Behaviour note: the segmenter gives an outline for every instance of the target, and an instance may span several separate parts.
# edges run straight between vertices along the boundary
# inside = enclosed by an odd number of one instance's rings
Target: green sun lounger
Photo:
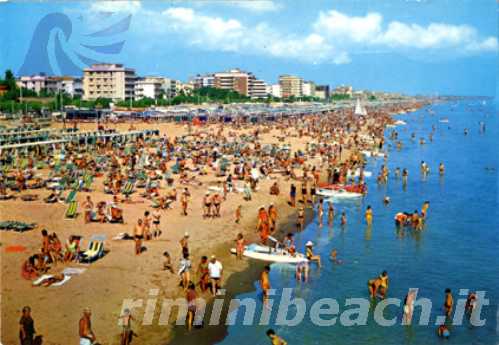
[[[65,214],[65,218],[70,219],[75,219],[77,215],[78,204],[77,201],[74,200],[69,203],[67,210]]]
[[[71,190],[66,198],[65,202],[66,204],[70,204],[71,202],[75,201],[76,196],[77,192],[76,190]]]
[[[91,175],[86,175],[84,178],[84,184],[83,189],[86,191],[91,191],[91,187],[93,182],[93,176]]]

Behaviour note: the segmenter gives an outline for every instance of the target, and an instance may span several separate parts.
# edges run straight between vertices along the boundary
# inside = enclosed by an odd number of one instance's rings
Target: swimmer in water
[[[384,205],[388,205],[390,202],[390,198],[389,196],[385,196],[383,200]]]
[[[445,299],[444,306],[443,306],[445,311],[446,317],[450,317],[453,307],[453,297],[451,291],[451,289],[447,288],[445,291]]]
[[[343,226],[347,224],[347,219],[345,211],[343,211],[341,215],[341,225]]]
[[[319,200],[318,211],[318,215],[319,227],[321,227],[322,229],[323,223],[323,216],[324,212],[323,205],[323,199],[321,199]]]
[[[333,249],[330,254],[330,258],[333,262],[333,263],[337,264],[341,264],[343,263],[342,260],[338,259],[337,256],[337,250],[335,249]]]
[[[443,338],[448,339],[450,336],[450,332],[447,326],[443,324],[442,324],[438,327],[437,332],[438,336]]]
[[[370,226],[372,225],[372,221],[373,215],[372,209],[370,205],[368,205],[366,210],[365,213],[365,219],[368,226]]]
[[[423,204],[421,211],[421,216],[424,220],[426,217],[429,206],[430,202],[429,201],[425,201]]]
[[[440,176],[443,176],[445,172],[445,167],[443,163],[440,163],[439,166],[439,172]]]
[[[381,280],[379,288],[380,295],[379,293],[380,298],[384,299],[386,296],[387,291],[388,287],[388,276],[387,271],[383,271],[379,278]]]
[[[333,223],[334,215],[334,206],[332,202],[329,202],[328,207],[328,224],[330,227]]]

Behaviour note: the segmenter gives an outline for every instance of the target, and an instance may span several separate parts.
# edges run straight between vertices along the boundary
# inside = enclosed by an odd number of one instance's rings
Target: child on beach
[[[171,257],[167,250],[163,254],[164,259],[163,266],[163,270],[166,270],[172,272],[170,273],[174,273],[171,262]]]
[[[235,216],[235,223],[238,224],[240,223],[241,218],[241,214],[242,206],[240,205],[238,205],[237,209],[236,207]]]
[[[244,251],[245,241],[242,233],[238,233],[236,240],[235,239],[236,245],[236,255],[237,259],[242,259],[242,256]]]

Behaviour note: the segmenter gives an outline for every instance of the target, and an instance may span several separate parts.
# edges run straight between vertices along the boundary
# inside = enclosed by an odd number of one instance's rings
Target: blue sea
[[[256,322],[251,326],[245,326],[240,315],[235,325],[228,327],[228,335],[220,344],[256,345],[270,343],[264,334],[269,327],[291,344],[398,344],[426,345],[431,344],[480,344],[495,345],[499,343],[498,309],[499,295],[499,234],[498,217],[499,121],[494,103],[474,100],[463,101],[432,105],[433,115],[424,108],[409,114],[396,116],[408,124],[396,127],[404,146],[399,152],[391,140],[387,140],[389,156],[388,163],[391,174],[387,185],[378,185],[375,178],[384,159],[369,159],[366,170],[374,172],[368,181],[369,193],[362,201],[335,203],[336,216],[333,227],[328,227],[326,218],[323,227],[319,229],[317,217],[295,239],[299,249],[304,250],[304,245],[309,239],[315,243],[315,251],[322,256],[324,266],[320,269],[312,265],[309,283],[295,282],[293,266],[271,265],[271,283],[275,292],[270,325],[257,325],[261,311],[261,292],[256,282],[256,291],[238,296],[238,298],[254,298],[258,301]],[[346,298],[364,298],[368,296],[366,281],[377,276],[386,269],[390,278],[388,296],[403,300],[410,288],[419,288],[418,296],[430,299],[433,304],[429,326],[416,325],[420,315],[416,307],[413,326],[401,326],[402,308],[389,307],[384,311],[387,318],[398,317],[397,325],[390,327],[379,326],[375,323],[371,312],[366,325],[346,327],[337,322],[329,327],[317,326],[311,322],[308,312],[313,303],[322,298],[335,298],[339,303],[340,313],[352,307],[345,306]],[[491,305],[483,307],[482,319],[486,319],[484,327],[473,327],[465,320],[462,326],[450,326],[451,336],[447,341],[436,336],[436,318],[443,314],[444,291],[447,287],[452,289],[455,301],[460,298],[459,289],[484,290]],[[304,320],[296,326],[280,326],[274,324],[282,288],[292,288],[292,296],[305,299],[307,311]],[[418,233],[408,229],[402,232],[396,230],[393,219],[396,212],[420,210],[425,199],[431,202],[424,230]],[[403,188],[402,181],[395,178],[393,172],[396,167],[407,168],[409,172],[407,188]],[[374,219],[371,229],[364,224],[364,211],[368,204],[373,207]],[[419,166],[424,159],[432,170],[426,178],[421,177]],[[336,249],[343,264],[335,265],[328,258],[332,249]],[[348,222],[343,228],[338,224],[340,211],[346,211]],[[438,173],[439,162],[445,163],[446,171],[442,178]],[[387,207],[381,202],[386,194],[392,199]],[[431,143],[428,138],[433,126],[437,127]],[[479,121],[485,122],[485,133],[480,133]],[[288,319],[292,318],[297,309],[290,308]],[[424,137],[427,143],[420,146],[419,137]],[[442,118],[448,118],[448,123],[441,123]],[[416,140],[411,140],[411,133],[415,133]],[[388,128],[385,133],[387,137],[392,129]],[[465,127],[470,132],[464,136]]]

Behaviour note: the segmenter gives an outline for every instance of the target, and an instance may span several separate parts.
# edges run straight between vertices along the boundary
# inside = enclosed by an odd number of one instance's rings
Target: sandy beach
[[[1,331],[3,344],[13,344],[18,342],[18,324],[21,310],[26,304],[31,307],[37,333],[43,336],[43,344],[54,345],[74,344],[78,342],[78,321],[85,306],[92,309],[92,327],[100,344],[119,344],[120,328],[118,322],[124,299],[148,299],[151,291],[159,290],[158,299],[184,297],[184,292],[179,286],[179,277],[162,269],[162,254],[166,249],[172,256],[173,269],[178,268],[180,248],[179,241],[186,231],[190,234],[189,245],[194,272],[201,257],[215,254],[224,267],[224,286],[228,280],[229,294],[250,288],[255,278],[255,267],[252,274],[247,273],[250,260],[237,260],[229,251],[238,233],[242,232],[248,242],[257,241],[256,223],[259,207],[274,203],[278,211],[278,232],[287,231],[296,220],[296,209],[288,205],[289,189],[293,179],[277,174],[261,179],[251,201],[244,201],[242,193],[229,193],[221,208],[221,217],[203,219],[202,200],[208,186],[213,186],[225,178],[217,178],[212,170],[207,175],[199,176],[200,186],[188,185],[191,196],[187,216],[181,215],[179,201],[174,202],[171,209],[161,210],[161,226],[162,234],[159,238],[143,242],[147,250],[139,256],[134,255],[134,241],[111,239],[121,232],[133,233],[133,227],[146,210],[152,211],[151,201],[142,197],[137,193],[131,194],[132,203],[120,203],[124,216],[124,224],[94,223],[85,224],[82,205],[88,194],[94,202],[113,200],[111,195],[104,193],[103,176],[94,180],[91,193],[82,191],[77,193],[80,214],[76,219],[68,220],[64,217],[67,205],[61,203],[47,204],[41,200],[50,193],[44,189],[28,192],[40,195],[37,201],[26,202],[19,199],[0,202],[1,221],[12,220],[38,224],[34,230],[22,233],[0,231],[1,241]],[[89,236],[96,234],[105,234],[106,255],[92,264],[59,263],[51,268],[50,273],[59,272],[68,267],[86,268],[82,274],[74,276],[61,287],[33,287],[30,281],[23,279],[20,274],[21,265],[30,254],[40,251],[42,229],[57,233],[63,244],[70,235],[82,235],[85,249]],[[165,344],[171,342],[177,333],[177,343],[182,343],[181,338],[197,336],[183,332],[173,332],[174,326],[157,326],[158,308],[152,325],[141,325],[144,308],[137,308],[131,312],[136,320],[133,324],[134,331],[138,336],[133,339],[133,344]],[[266,144],[288,144],[293,152],[306,150],[307,144],[316,138],[307,135],[299,136],[297,128],[279,129],[272,125],[260,125],[259,142]],[[188,125],[169,123],[141,123],[133,123],[136,129],[158,129],[161,136],[173,137],[188,134]],[[239,135],[251,133],[258,124],[244,128],[223,128],[224,135]],[[200,132],[215,132],[221,129],[220,125],[205,125],[192,130]],[[130,128],[130,123],[107,124],[107,128],[124,131]],[[322,159],[318,156],[307,157],[306,164],[319,167]],[[79,123],[79,131],[96,130],[96,123]],[[275,181],[280,186],[280,196],[269,195],[269,189]],[[5,247],[22,244],[26,249],[21,252],[6,252]],[[234,214],[238,205],[242,205],[242,220],[236,225]],[[344,158],[357,149],[353,143],[344,152]],[[176,179],[174,185],[180,192],[183,187]],[[211,338],[220,336],[221,329],[217,328]],[[289,134],[282,143],[277,137],[284,134]],[[63,124],[57,123],[52,126],[59,129]],[[419,106],[412,103],[406,110]],[[48,168],[40,172],[48,176]],[[208,292],[200,296],[210,298]],[[162,192],[170,188],[162,187]]]

